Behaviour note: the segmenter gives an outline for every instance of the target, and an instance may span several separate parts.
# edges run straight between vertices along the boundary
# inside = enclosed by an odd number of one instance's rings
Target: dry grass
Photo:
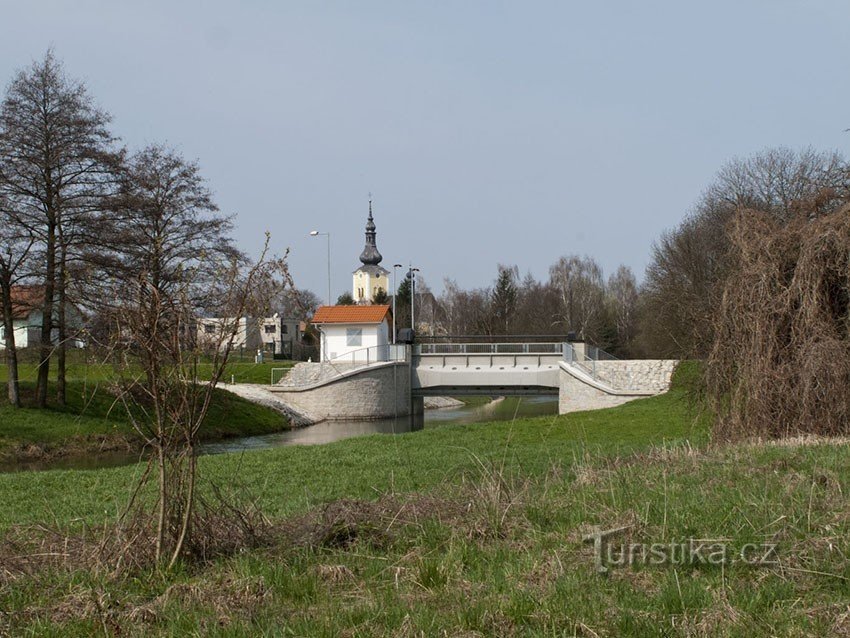
[[[749,209],[739,213],[731,226],[732,265],[716,317],[715,340],[707,366],[707,389],[718,418],[714,433],[722,439],[777,438],[810,434],[833,437],[850,434],[850,206],[833,213],[817,216],[800,210],[794,219],[783,226],[770,215]]]

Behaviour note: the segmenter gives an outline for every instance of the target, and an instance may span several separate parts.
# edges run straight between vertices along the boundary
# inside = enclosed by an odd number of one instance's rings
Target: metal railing
[[[270,384],[274,385],[283,378],[284,375],[282,373],[276,380],[276,373],[286,372],[291,370],[293,366],[287,367],[276,367],[271,369],[270,374]]]
[[[335,356],[321,362],[326,364],[343,363],[370,365],[374,363],[394,361],[406,361],[406,346],[399,344],[383,344],[381,345],[371,346],[355,350]]]
[[[595,346],[587,344],[577,347],[570,343],[564,343],[564,358],[566,362],[580,369],[593,379],[616,389],[634,389],[636,380],[632,370],[620,370],[619,375],[621,379],[625,376],[625,382],[616,383],[602,375],[597,363],[604,361],[621,361],[617,357]]]
[[[415,346],[415,354],[420,355],[442,355],[493,354],[559,354],[563,352],[564,343],[557,343],[422,343]]]
[[[326,360],[316,362],[313,371],[318,374],[308,374],[307,378],[303,380],[296,379],[286,385],[305,386],[320,382],[329,381],[344,374],[364,368],[378,363],[407,361],[407,346],[400,344],[384,344],[358,349],[337,355]],[[273,371],[281,369],[275,368],[272,372],[272,385],[276,385]]]

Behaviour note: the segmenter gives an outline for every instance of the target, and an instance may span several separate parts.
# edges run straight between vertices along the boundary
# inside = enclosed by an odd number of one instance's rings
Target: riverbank
[[[109,635],[420,635],[751,636],[840,635],[846,629],[850,544],[850,460],[847,443],[818,441],[813,444],[711,446],[706,423],[690,411],[680,386],[666,394],[606,410],[427,430],[393,437],[371,436],[321,446],[293,447],[201,458],[203,484],[216,483],[231,499],[254,502],[264,518],[253,546],[172,572],[92,570],[78,555],[44,542],[44,532],[25,526],[50,521],[50,528],[74,535],[109,523],[125,504],[141,468],[0,474],[0,634],[84,636],[99,633]],[[727,562],[711,564],[689,554],[664,554],[666,562],[622,564],[617,548],[601,574],[593,544],[582,540],[596,529],[622,528],[612,545],[678,547],[690,539],[723,538]],[[778,543],[772,553],[745,551],[764,542]]]
[[[17,410],[4,401],[0,402],[0,469],[14,463],[46,462],[57,459],[82,458],[119,452],[141,452],[141,442],[131,427],[123,407],[117,404],[105,381],[96,382],[72,380],[67,384],[67,405],[63,408],[54,405],[44,410],[26,407]],[[207,418],[200,432],[200,441],[215,441],[235,437],[272,433],[291,427],[290,421],[280,412],[236,396],[221,389],[215,389]],[[34,383],[25,382],[20,385],[25,405],[32,405]]]

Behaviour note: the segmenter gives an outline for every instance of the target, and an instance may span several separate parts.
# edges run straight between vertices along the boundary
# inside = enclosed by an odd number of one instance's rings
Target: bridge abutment
[[[410,387],[410,365],[405,362],[388,362],[354,370],[312,385],[296,386],[277,385],[270,388],[282,401],[300,412],[311,416],[315,421],[332,420],[369,420],[409,416],[413,406]]]

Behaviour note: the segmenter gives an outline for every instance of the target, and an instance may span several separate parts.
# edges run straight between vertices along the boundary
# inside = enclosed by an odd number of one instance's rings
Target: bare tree
[[[721,303],[721,285],[728,272],[730,242],[727,229],[738,210],[761,210],[780,224],[788,223],[799,210],[811,218],[830,213],[840,206],[850,192],[850,174],[846,160],[838,153],[821,153],[808,148],[798,152],[785,148],[766,151],[749,158],[733,160],[721,169],[692,212],[677,228],[663,235],[653,249],[651,261],[647,269],[641,304],[640,337],[644,350],[655,356],[686,357],[705,357],[713,340],[713,311]]]
[[[70,247],[84,232],[82,228],[90,223],[90,217],[101,208],[106,184],[111,183],[116,165],[116,155],[111,151],[114,139],[108,130],[109,115],[97,108],[84,85],[66,75],[61,64],[49,50],[44,58],[16,75],[7,91],[0,110],[0,190],[17,204],[17,220],[37,237],[42,263],[39,274],[44,284],[39,364],[36,397],[38,407],[46,406],[50,360],[53,347],[53,329],[58,326],[59,336],[58,394],[60,403],[64,401],[65,388],[64,365],[66,288]]]
[[[591,257],[572,256],[562,257],[550,269],[550,283],[558,298],[556,325],[567,331],[574,331],[584,340],[597,341],[600,333],[600,326],[604,310],[604,286],[602,270],[598,263]]]
[[[14,209],[8,198],[0,195],[0,299],[2,303],[5,354],[7,366],[8,400],[13,407],[21,407],[17,350],[14,322],[15,306],[13,291],[15,285],[27,275],[26,269],[34,241],[33,237],[24,226],[17,223]]]
[[[116,204],[112,240],[116,248],[105,284],[112,326],[112,346],[121,362],[117,391],[133,426],[153,453],[148,470],[156,469],[157,493],[154,539],[156,560],[171,567],[192,543],[197,499],[196,440],[205,420],[215,386],[224,372],[242,317],[266,314],[270,302],[289,280],[284,260],[262,258],[251,267],[229,238],[230,220],[220,215],[195,163],[185,161],[176,152],[154,145],[130,157]],[[225,319],[216,325],[215,335],[205,334],[204,345],[214,342],[209,360],[201,367],[201,350],[196,335],[198,316],[212,308]]]
[[[621,264],[615,273],[609,277],[606,289],[609,309],[615,333],[614,348],[616,354],[631,354],[631,346],[636,334],[637,324],[637,306],[639,294],[636,279],[630,268]]]
[[[272,301],[272,309],[284,317],[307,321],[315,312],[322,302],[318,295],[311,291],[306,289],[287,288]]]

